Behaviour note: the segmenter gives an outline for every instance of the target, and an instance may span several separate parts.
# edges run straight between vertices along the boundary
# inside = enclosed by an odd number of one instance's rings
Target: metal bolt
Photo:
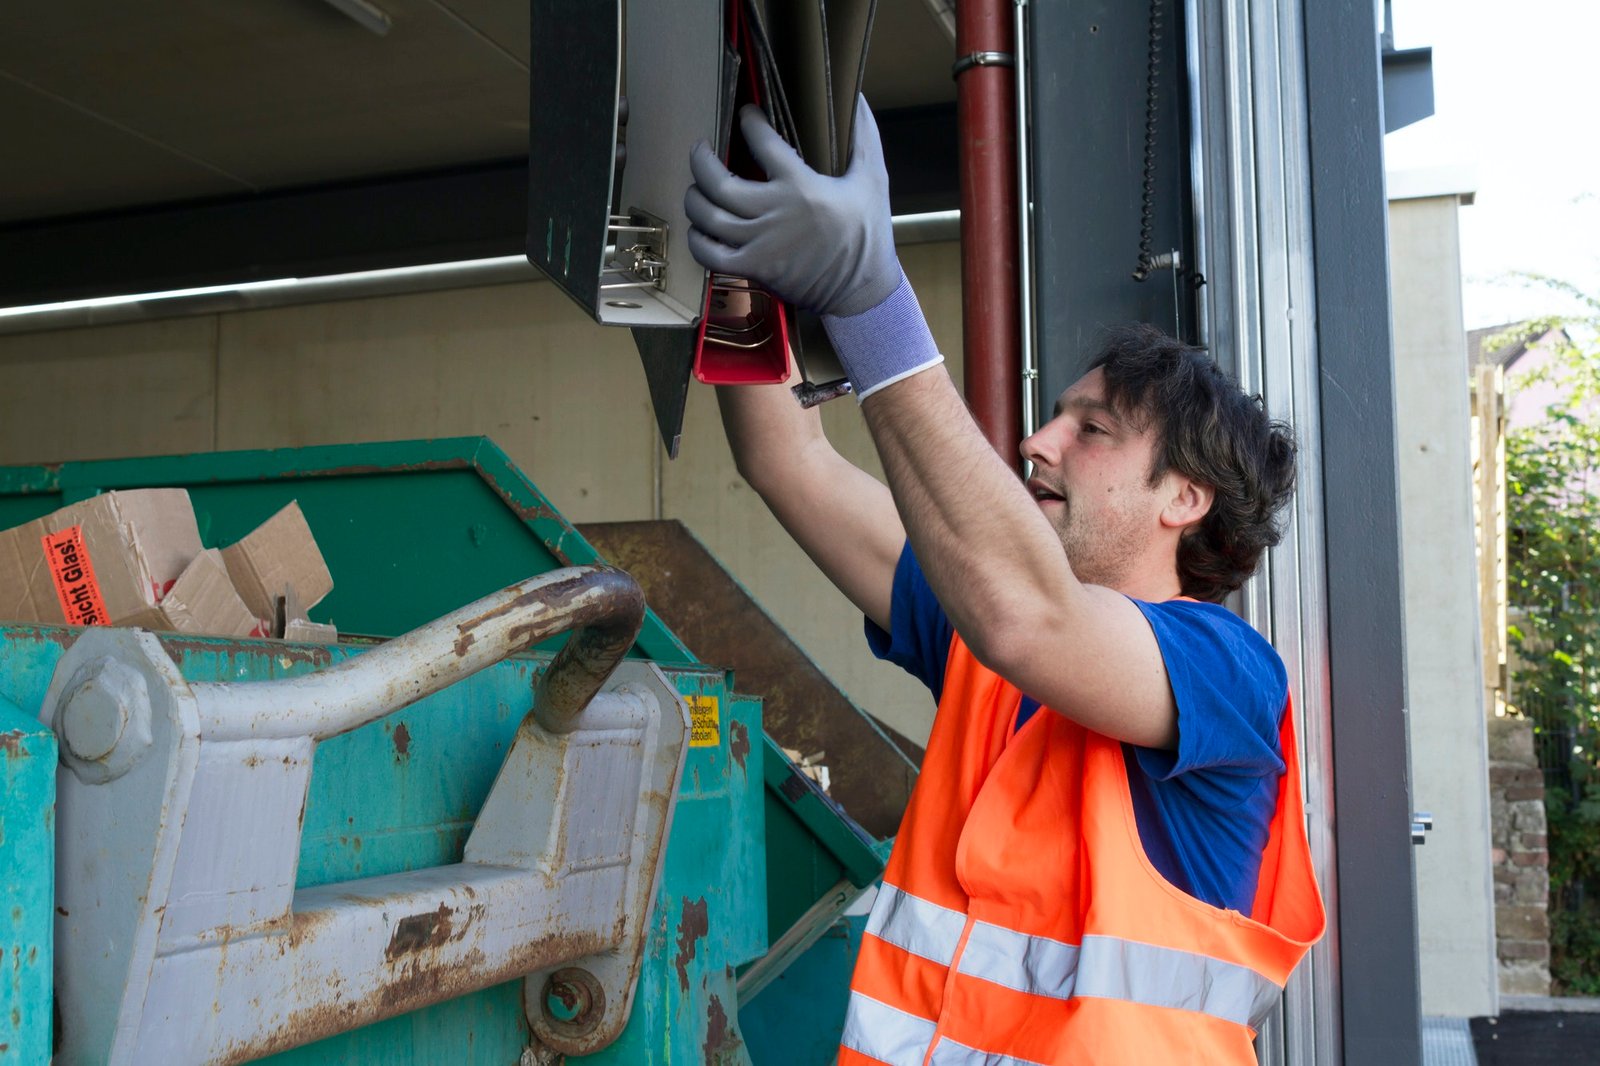
[[[81,684],[67,700],[60,719],[62,738],[73,756],[88,761],[105,761],[121,740],[136,706],[147,701],[146,686],[142,675],[122,662],[108,661],[99,672]]]
[[[566,1023],[576,1023],[593,1007],[583,986],[565,981],[557,981],[553,977],[546,990],[546,1009],[555,1020]]]
[[[595,977],[586,970],[576,967],[566,967],[553,972],[546,981],[544,991],[544,1015],[557,1031],[578,1032],[594,1027],[605,1011],[605,992]]]

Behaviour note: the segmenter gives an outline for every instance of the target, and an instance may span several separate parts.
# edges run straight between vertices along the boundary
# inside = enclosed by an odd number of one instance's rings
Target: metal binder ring
[[[958,58],[952,66],[951,76],[953,80],[972,67],[985,66],[1015,66],[1014,54],[996,51],[977,51]]]

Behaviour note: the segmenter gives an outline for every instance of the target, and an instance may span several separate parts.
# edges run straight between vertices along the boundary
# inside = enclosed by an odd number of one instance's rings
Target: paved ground
[[[1504,1010],[1498,1018],[1474,1018],[1470,1025],[1479,1066],[1578,1066],[1600,1062],[1600,1013],[1573,1011],[1536,1011]]]
[[[1474,1049],[1471,1031],[1467,1019],[1451,1017],[1424,1017],[1422,1028],[1422,1066],[1479,1066]]]

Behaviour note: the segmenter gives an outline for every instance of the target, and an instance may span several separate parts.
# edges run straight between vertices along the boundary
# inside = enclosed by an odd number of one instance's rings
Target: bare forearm
[[[945,371],[936,369],[910,377],[869,398],[863,407],[905,527],[928,580],[957,629],[979,654],[1003,641],[1011,624],[1022,624],[1043,605],[1056,614],[1081,587],[1073,576],[1059,540],[1020,481],[981,435]]]
[[[768,179],[756,182],[734,176],[702,142],[690,155],[695,184],[684,196],[692,253],[707,268],[756,280],[771,292],[820,314],[863,407],[895,495],[829,448],[815,416],[780,408],[781,393],[724,394],[724,416],[742,471],[786,528],[839,587],[880,624],[888,624],[894,568],[908,527],[930,583],[958,630],[987,665],[1047,705],[1106,735],[1150,746],[1172,742],[1177,716],[1155,638],[1139,609],[1118,590],[1083,584],[1072,574],[1061,538],[1028,492],[982,438],[938,363],[943,360],[894,252],[887,177],[875,124],[860,101],[847,174],[835,179],[814,173],[752,107],[741,111],[741,131]],[[1186,509],[1175,500],[1151,535],[1169,538]]]
[[[716,390],[720,413],[730,448],[741,476],[761,493],[766,482],[783,476],[784,463],[825,440],[818,410],[799,407],[787,383],[782,385],[722,386]]]
[[[1024,692],[1097,732],[1146,747],[1170,747],[1177,741],[1176,711],[1161,655],[1150,627],[1130,599],[1110,589],[1084,584],[1074,574],[1060,539],[1027,490],[981,436],[946,374],[931,370],[900,381],[865,401],[864,409],[903,520],[928,580],[950,620],[979,659]]]
[[[888,628],[893,572],[906,537],[886,486],[839,455],[824,435],[818,410],[802,410],[786,386],[732,386],[719,388],[718,398],[725,429],[740,473],[762,499],[776,519],[823,572],[864,614]]]

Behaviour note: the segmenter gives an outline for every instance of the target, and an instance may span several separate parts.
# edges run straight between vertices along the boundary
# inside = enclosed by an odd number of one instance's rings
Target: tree
[[[1600,995],[1600,743],[1600,342],[1600,301],[1566,284],[1543,282],[1582,304],[1586,315],[1538,322],[1527,332],[1558,338],[1540,367],[1511,377],[1511,389],[1552,386],[1555,397],[1540,424],[1507,429],[1508,600],[1521,618],[1508,632],[1522,663],[1514,678],[1514,704],[1534,722],[1548,785],[1546,799],[1549,833],[1552,976],[1568,994]]]

